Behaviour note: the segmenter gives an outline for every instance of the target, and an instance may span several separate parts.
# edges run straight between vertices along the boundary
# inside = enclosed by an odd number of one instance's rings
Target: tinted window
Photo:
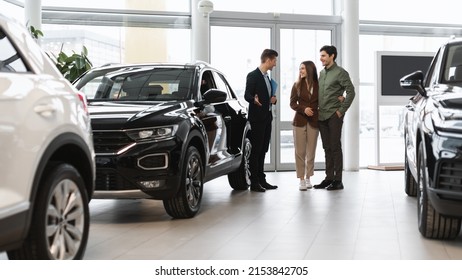
[[[444,66],[444,73],[443,82],[462,82],[462,45],[450,45],[447,50],[447,54],[446,59]]]
[[[217,89],[221,90],[222,91],[227,93],[228,94],[228,98],[232,98],[231,91],[226,81],[222,75],[217,73],[214,73],[215,81],[216,81]]]
[[[85,79],[85,77],[77,83],[77,87],[86,94],[88,99],[103,100],[110,100],[114,101],[123,100],[135,101],[142,100],[154,101],[177,100],[184,100],[190,97],[191,90],[193,85],[193,79],[194,69],[174,68],[156,68],[152,69],[138,68],[130,68],[126,69],[119,69],[112,71],[101,71],[96,75],[92,75]]]

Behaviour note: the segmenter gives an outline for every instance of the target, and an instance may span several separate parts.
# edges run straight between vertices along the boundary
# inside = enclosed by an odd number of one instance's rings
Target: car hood
[[[185,107],[184,102],[172,101],[174,102],[147,103],[143,102],[131,103],[109,102],[91,102],[88,106],[92,123],[93,130],[116,130],[133,128],[151,126],[162,125],[166,118],[170,119],[177,116],[175,112]]]
[[[462,110],[462,87],[456,86],[449,86],[446,88],[441,92],[443,94],[438,94],[433,97],[436,101],[437,101],[445,108]]]

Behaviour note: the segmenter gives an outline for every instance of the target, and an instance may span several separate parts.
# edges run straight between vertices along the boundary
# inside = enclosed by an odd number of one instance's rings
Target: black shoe
[[[278,187],[279,186],[269,184],[268,182],[265,182],[259,185],[263,186],[262,187],[268,190],[269,189],[277,189]]]
[[[344,187],[342,181],[335,180],[325,189],[328,190],[339,190],[344,189]]]
[[[250,190],[256,192],[264,192],[267,190],[264,188],[259,184],[254,184],[256,185],[251,185]]]
[[[331,180],[325,180],[327,179],[323,180],[320,184],[312,186],[316,189],[323,189],[329,186],[330,186],[333,181]]]

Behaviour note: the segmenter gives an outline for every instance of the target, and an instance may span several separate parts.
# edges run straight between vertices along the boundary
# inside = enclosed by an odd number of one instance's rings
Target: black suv
[[[94,198],[150,198],[162,200],[167,213],[175,218],[190,218],[197,214],[201,203],[204,182],[227,174],[232,189],[245,190],[249,185],[248,159],[251,147],[248,137],[250,126],[247,120],[247,111],[237,98],[222,73],[205,63],[194,64],[164,64],[122,65],[110,66],[92,69],[75,82],[77,88],[87,95],[95,145],[97,171],[96,186]]]
[[[425,77],[422,71],[417,71],[402,78],[400,82],[402,88],[418,90],[417,94],[409,101],[404,121],[405,155],[405,192],[410,196],[418,196],[418,221],[419,229],[422,235],[429,238],[450,239],[457,237],[460,231],[462,214],[462,41],[452,40],[441,47],[434,57]]]

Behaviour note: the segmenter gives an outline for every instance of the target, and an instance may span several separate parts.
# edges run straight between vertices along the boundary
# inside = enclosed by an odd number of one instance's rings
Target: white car
[[[89,202],[94,190],[95,166],[91,127],[86,100],[59,72],[55,66],[34,40],[24,26],[0,14],[0,252],[6,251],[9,259],[81,259],[85,252],[89,229]]]

